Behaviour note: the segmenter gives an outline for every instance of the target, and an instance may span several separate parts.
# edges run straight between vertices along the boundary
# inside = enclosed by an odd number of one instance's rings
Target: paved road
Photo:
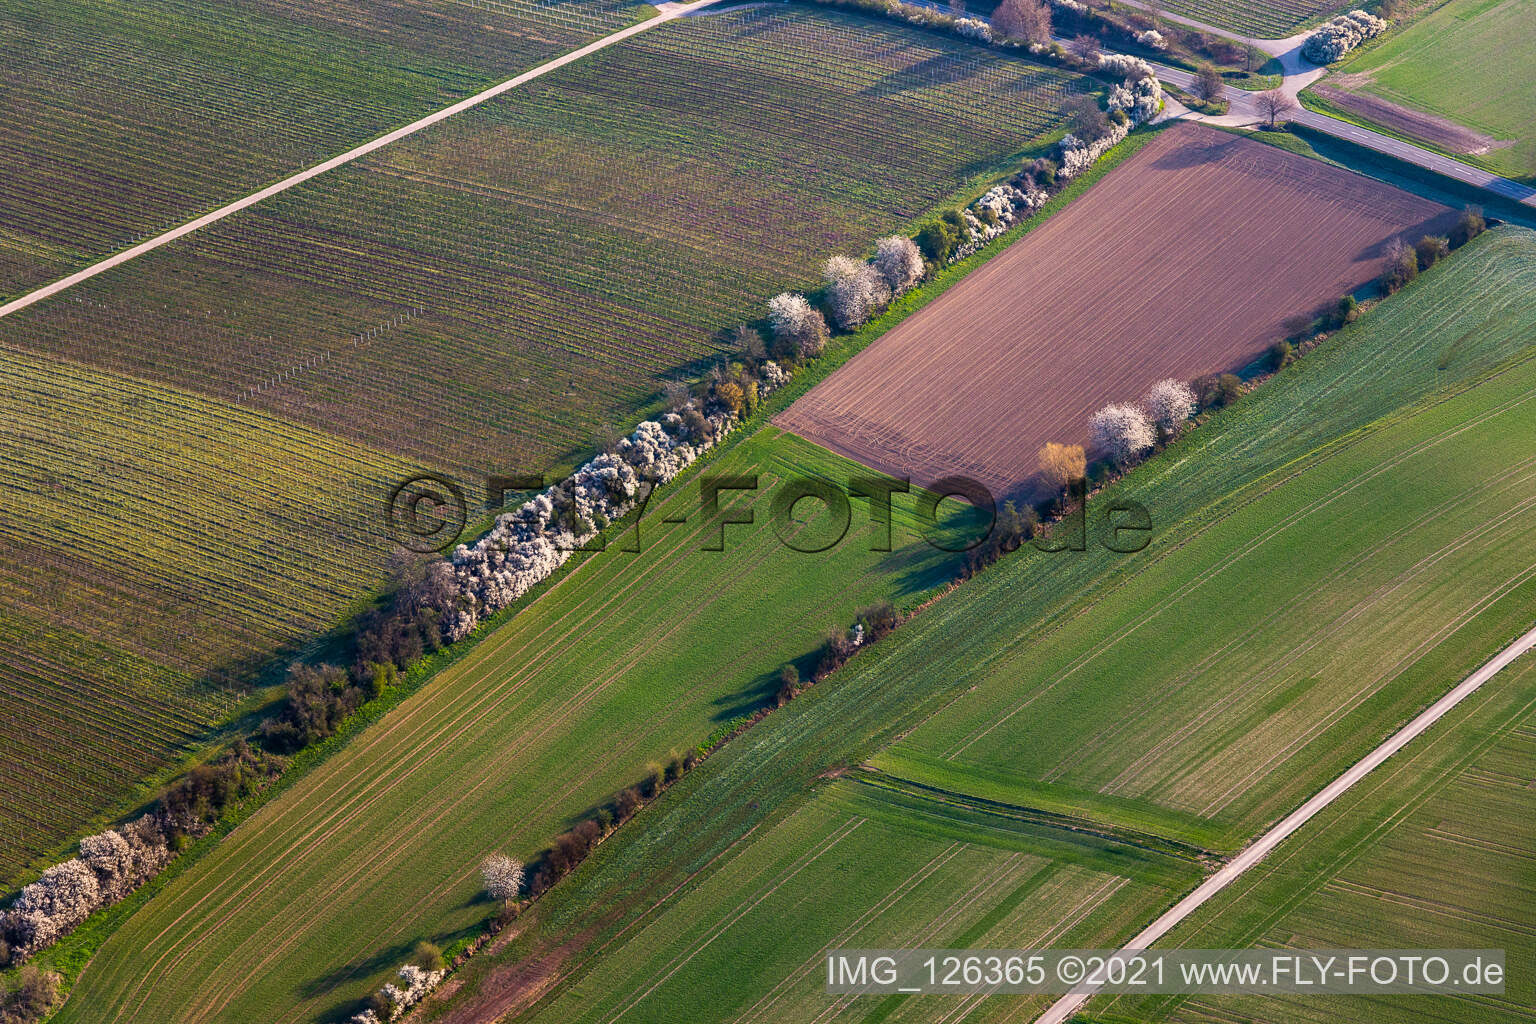
[[[1129,941],[1117,954],[1126,957],[1148,948],[1202,905],[1263,859],[1267,854],[1370,772],[1415,739],[1507,665],[1536,646],[1536,628],[1531,629],[1493,658],[1293,812]],[[1051,1006],[1034,1024],[1064,1024],[1087,1000],[1092,993],[1066,995]]]
[[[719,0],[692,0],[688,2],[664,2],[656,5],[659,13],[656,17],[604,37],[346,152],[315,165],[245,197],[188,222],[59,280],[28,293],[0,307],[0,318],[9,315],[225,218],[320,175],[350,163],[393,143],[501,95],[528,82],[623,40],[714,3]]]

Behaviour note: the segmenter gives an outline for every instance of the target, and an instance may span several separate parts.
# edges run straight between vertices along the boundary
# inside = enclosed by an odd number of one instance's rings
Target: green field
[[[889,553],[870,552],[869,511],[860,503],[851,535],[828,554],[806,555],[783,546],[768,520],[769,495],[790,475],[813,473],[843,484],[858,467],[794,438],[766,428],[711,465],[712,471],[760,475],[756,525],[731,528],[725,552],[700,550],[712,531],[700,513],[697,487],[681,486],[645,516],[638,555],[615,545],[560,582],[394,711],[244,824],[115,932],[81,980],[60,1020],[233,1021],[324,1018],[376,988],[418,937],[445,940],[479,925],[488,909],[477,897],[479,860],[498,847],[529,858],[590,807],[640,778],[648,762],[699,743],[722,725],[765,704],[785,657],[811,657],[828,629],[849,624],[857,608],[880,599],[908,601],[951,576],[957,557],[920,544]],[[898,506],[898,530],[912,531],[912,505]],[[808,519],[798,530],[819,538],[820,524]],[[687,525],[663,525],[672,516],[687,516]]]
[[[1337,0],[1171,0],[1158,6],[1162,10],[1234,32],[1258,38],[1281,38],[1295,34],[1344,8]]]
[[[1086,836],[914,799],[845,780],[834,783],[792,815],[728,853],[707,878],[601,959],[601,963],[531,1019],[554,1022],[673,1022],[687,1009],[691,1021],[850,1021],[931,1022],[967,1006],[966,1021],[995,1020],[1044,1008],[1042,996],[981,1000],[943,996],[883,1001],[849,996],[829,1000],[825,993],[825,951],[836,948],[1092,948],[1104,945],[1138,921],[1148,906],[1171,902],[1201,877],[1198,865]]]
[[[1443,117],[1498,140],[1485,152],[1454,155],[1512,178],[1536,177],[1536,91],[1530,88],[1526,72],[1536,55],[1536,0],[1453,0],[1388,37],[1340,67],[1340,73],[1369,77],[1348,86],[1354,91],[1365,92],[1409,108]]]
[[[858,253],[1059,130],[1057,105],[1080,80],[1055,70],[886,22],[810,10],[771,9],[685,20],[653,31],[0,321],[0,348],[20,369],[0,459],[22,507],[0,528],[9,566],[0,572],[0,638],[16,671],[0,684],[5,702],[53,709],[15,738],[29,782],[57,770],[66,800],[7,803],[0,813],[0,880],[17,879],[32,858],[52,855],[90,810],[118,809],[140,775],[225,713],[253,670],[279,652],[306,645],[380,585],[392,549],[382,518],[388,489],[423,467],[451,474],[474,496],[486,475],[569,466],[656,405],[664,380],[698,376],[720,351],[715,332],[760,314],[769,295],[814,280],[818,262],[837,249]],[[112,687],[143,693],[144,730],[128,718],[133,743],[78,739],[86,724],[61,721],[63,695]],[[132,747],[134,764],[105,769],[75,749]],[[44,653],[19,650],[33,631],[49,636]],[[408,9],[448,18],[458,3]],[[348,4],[324,8],[345,22]]]
[[[1378,738],[1526,626],[1536,581],[1536,466],[1528,447],[1536,428],[1535,366],[1493,380],[1466,396],[1340,444],[1307,467],[1292,467],[1208,510],[1199,544],[1148,548],[1148,564],[1131,580],[1033,627],[978,639],[985,663],[952,670],[967,692],[873,764],[906,781],[1115,823],[1127,811],[1169,837],[1230,852],[1368,750]]]
[[[1536,900],[1536,875],[1531,870],[1530,851],[1536,840],[1536,796],[1529,785],[1536,767],[1536,661],[1527,657],[1507,669],[1404,752],[1380,768],[1271,856],[1173,933],[1166,945],[1196,948],[1504,948],[1509,982],[1504,996],[1329,997],[1325,1003],[1328,1018],[1399,1024],[1452,1020],[1464,1024],[1526,1021],[1536,993],[1536,947],[1527,912]],[[1095,1022],[1164,1021],[1290,1024],[1319,1021],[1322,1005],[1316,997],[1107,997],[1090,1004],[1085,1017]]]
[[[541,998],[529,1016],[562,1021],[597,1005],[655,1019],[733,1020],[737,1009],[786,989],[776,969],[745,982],[724,951],[699,945],[704,922],[728,925],[752,949],[765,940],[731,921],[732,910],[750,903],[760,873],[725,886],[712,880],[735,864],[782,864],[810,847],[778,836],[805,806],[823,823],[867,817],[919,832],[959,816],[978,837],[999,817],[1026,824],[1035,843],[1068,832],[1103,855],[1119,850],[1111,875],[1139,879],[1101,927],[1084,921],[1084,934],[1123,939],[1169,902],[1145,871],[1159,862],[1233,848],[1467,671],[1529,622],[1536,471],[1527,446],[1536,414],[1529,326],[1536,313],[1536,233],[1504,228],[1462,252],[1101,496],[1140,500],[1158,523],[1154,546],[1138,555],[1114,555],[1095,545],[1080,554],[1014,556],[945,597],[821,686],[748,732],[599,850],[593,861],[546,896],[507,948],[472,960],[456,998],[435,1020],[483,1020]],[[1032,662],[1056,656],[1084,622],[1113,623],[1111,638],[1172,602],[1194,602],[1188,571],[1218,570],[1233,556],[1232,537],[1245,532],[1256,559],[1298,509],[1329,517],[1347,505],[1356,513],[1328,523],[1280,574],[1292,589],[1282,600],[1256,595],[1259,620],[1295,620],[1294,642],[1347,652],[1355,659],[1316,682],[1293,677],[1280,694],[1250,672],[1246,686],[1186,687],[1166,713],[1146,692],[1168,683],[1143,669],[1089,688],[1072,676],[1054,689],[1078,692],[1052,723],[1021,733],[1028,708],[988,735],[999,765],[932,761],[924,789],[914,785],[930,741],[995,721],[1045,688]],[[1248,711],[1201,751],[1222,760],[1264,738],[1264,756],[1290,751],[1270,776],[1250,778],[1252,762],[1218,780],[1185,770],[1167,802],[1138,792],[1106,793],[1073,775],[1068,782],[1038,779],[1073,738],[1090,742],[1115,725],[1161,720],[1161,737],[1131,736],[1082,748],[1107,762],[1109,746],[1128,764],[1187,742],[1173,709],[1196,706],[1192,690],[1206,695],[1207,708],[1239,703]],[[1146,643],[1143,665],[1162,673],[1165,654],[1193,666],[1216,654],[1243,671],[1241,643],[1263,631],[1222,634],[1188,620]],[[1411,665],[1390,676],[1370,639],[1310,616],[1346,616],[1361,605],[1360,629],[1418,629]],[[883,881],[871,892],[841,896],[797,886],[798,899],[826,908],[821,945],[880,904]],[[1373,588],[1401,581],[1401,618],[1377,617],[1332,566],[1338,556]],[[1354,711],[1335,722],[1306,699],[1338,685],[1339,673],[1353,682]],[[1479,534],[1443,504],[1458,484],[1496,515]],[[1436,618],[1420,579],[1435,573],[1451,615]],[[890,914],[891,929],[919,927],[932,918],[916,908]],[[1248,603],[1233,589],[1206,614],[1233,616]],[[897,815],[847,810],[849,799],[900,805]],[[1205,650],[1166,652],[1186,631]],[[1006,1016],[1035,1004],[998,1002],[984,1012]],[[1404,545],[1416,546],[1422,567],[1395,561]],[[911,1011],[885,1004],[864,1009],[878,1019]],[[1517,549],[1502,556],[1486,542],[1496,533]],[[1318,609],[1298,608],[1295,597],[1319,591]],[[1327,751],[1290,741],[1327,734]],[[1242,783],[1222,808],[1199,813],[1233,786]],[[1272,664],[1291,653],[1271,634]],[[662,966],[679,971],[648,995]],[[819,946],[784,955],[798,965]],[[773,905],[790,914],[790,895],[775,895]]]
[[[6,94],[6,118],[0,132],[0,286],[0,300],[59,277],[149,234],[157,233],[621,27],[650,10],[608,0],[553,4],[518,0],[328,0],[323,4],[276,0],[238,0],[211,5],[179,0],[149,0],[127,4],[104,0],[0,1],[0,90]]]

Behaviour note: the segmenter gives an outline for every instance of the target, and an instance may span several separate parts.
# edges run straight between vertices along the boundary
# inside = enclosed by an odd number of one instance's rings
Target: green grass
[[[686,19],[617,47],[0,322],[0,347],[27,368],[6,409],[13,424],[0,450],[18,508],[0,529],[10,568],[0,570],[0,641],[19,670],[2,692],[14,707],[38,701],[43,730],[20,733],[27,752],[56,744],[92,782],[61,774],[62,800],[23,808],[0,844],[0,880],[20,879],[25,863],[54,854],[83,821],[124,808],[106,792],[132,793],[141,771],[206,731],[275,655],[310,644],[380,585],[393,547],[383,527],[388,488],[426,467],[450,474],[473,496],[487,474],[568,468],[656,405],[664,378],[697,376],[719,352],[715,332],[761,312],[767,298],[787,286],[814,283],[818,261],[838,249],[855,253],[1017,164],[1020,152],[1060,131],[1055,105],[1079,80],[1056,70],[891,24],[834,13],[777,9]],[[360,39],[399,36],[442,57],[444,44],[429,32],[385,31],[407,17],[498,21],[492,11],[451,3],[358,9],[267,4],[248,17],[298,19],[270,38],[308,37],[351,9]],[[75,685],[98,690],[108,678],[143,706],[142,717],[124,716],[138,738],[133,763],[93,766],[70,752],[91,724],[67,722],[58,705]],[[122,32],[153,35],[162,7],[152,3],[127,14]],[[29,793],[64,761],[27,758]],[[31,631],[51,635],[43,654],[26,651]],[[489,57],[466,42],[465,62]],[[204,154],[211,174],[227,162]]]
[[[1029,805],[1055,788],[1144,803],[1195,822],[1168,821],[1169,838],[1234,849],[1372,746],[1385,733],[1528,624],[1536,546],[1536,467],[1525,450],[1536,427],[1536,362],[1494,379],[1473,392],[1325,449],[1307,464],[1290,466],[1208,509],[1198,543],[1153,543],[1135,577],[1030,629],[1018,622],[1008,641],[979,642],[987,657],[951,668],[967,692],[894,748],[907,762],[890,766],[909,780],[969,793],[968,768],[1010,802]],[[998,771],[1018,775],[1024,784],[998,786]],[[1201,458],[1176,447],[1165,458]]]
[[[628,948],[647,929],[680,929],[692,913],[678,909],[735,858],[771,855],[749,851],[803,807],[816,806],[831,776],[865,777],[857,766],[895,746],[904,763],[877,757],[896,776],[917,774],[914,725],[973,719],[972,707],[1001,690],[1021,699],[1028,694],[1031,653],[1052,654],[1034,642],[1109,603],[1136,596],[1186,550],[1219,558],[1223,535],[1257,503],[1316,497],[1315,484],[1362,453],[1388,451],[1459,421],[1501,389],[1528,395],[1536,366],[1530,359],[1529,332],[1536,313],[1530,285],[1536,272],[1536,234],[1505,228],[1472,245],[1175,447],[1113,488],[1113,494],[1143,502],[1158,523],[1155,548],[1138,555],[1115,555],[1095,546],[1080,555],[1016,555],[932,605],[895,635],[854,659],[843,671],[734,741],[597,852],[589,863],[544,898],[505,948],[476,958],[462,973],[463,988],[443,1016],[491,1016],[520,1005],[535,974],[543,1007],[560,1006],[566,992],[598,992],[585,981],[608,963],[652,964],[644,943]],[[911,787],[896,790],[908,812],[1015,820],[1038,840],[1045,830],[1071,824],[1121,848],[1142,849],[1147,863],[1176,855],[1179,843],[1210,847],[1234,841],[1234,831],[1158,799],[1103,794],[1084,787],[1018,785],[1010,764],[933,779],[937,799],[914,804]],[[1504,637],[1481,620],[1442,648],[1441,673],[1414,680],[1415,693],[1353,720],[1357,729],[1377,728],[1433,694]],[[1055,733],[1082,735],[1098,722],[1087,700],[1020,742],[1022,764],[1064,746]],[[696,1000],[712,980],[689,969],[686,986],[642,1006],[645,1014],[688,1013],[691,1019],[714,1019],[716,1013]],[[1153,887],[1139,906],[1099,934],[1123,938],[1164,905]],[[1508,416],[1496,440],[1501,452],[1529,435],[1530,400],[1520,421]],[[1264,794],[1275,807],[1306,788],[1290,768]],[[1496,617],[1518,618],[1532,585],[1495,605]],[[1524,360],[1479,389],[1465,390],[1517,354]],[[948,799],[958,778],[978,791],[967,804]],[[858,917],[858,900],[828,908],[835,921]],[[1120,703],[1107,720],[1135,722],[1134,708]],[[711,889],[709,907],[730,907],[728,894]],[[730,992],[734,977],[715,971],[713,985]],[[1403,499],[1413,500],[1408,473],[1397,474]],[[1249,798],[1248,816],[1262,815],[1264,799]],[[1364,745],[1379,736],[1356,732],[1346,742]],[[755,982],[760,995],[779,980],[767,976]],[[1129,877],[1135,858],[1120,858],[1117,869]],[[1473,588],[1476,580],[1451,579],[1449,586]],[[1323,755],[1307,771],[1332,768]],[[1366,515],[1349,536],[1371,525]]]
[[[797,811],[729,851],[707,877],[602,957],[599,965],[531,1018],[540,1021],[595,1022],[614,1019],[661,1024],[678,1019],[685,1006],[689,1021],[869,1020],[932,1021],[955,1006],[955,997],[882,1000],[825,996],[823,952],[830,948],[1030,948],[1057,943],[1079,948],[1098,946],[1136,919],[1147,904],[1168,901],[1200,877],[1192,865],[1156,865],[1094,838],[1061,830],[1024,828],[995,815],[961,813],[931,802],[903,801],[849,779],[827,786]],[[990,1000],[986,1010],[1042,1008],[1043,996]]]
[[[1536,56],[1536,3],[1531,0],[1453,0],[1405,28],[1394,32],[1339,67],[1342,73],[1370,75],[1369,81],[1353,88],[1410,108],[1444,117],[1508,144],[1496,146],[1485,153],[1451,155],[1513,178],[1536,177],[1536,90],[1530,89],[1525,71]]]
[[[1523,1021],[1536,991],[1529,968],[1536,954],[1526,912],[1536,899],[1528,852],[1536,838],[1530,780],[1536,760],[1536,661],[1526,657],[1502,672],[1411,746],[1370,775],[1272,855],[1174,931],[1166,945],[1196,948],[1504,948],[1509,984],[1503,996],[1330,997],[1327,1012],[1337,1019],[1378,1021],[1387,1024],[1443,1020],[1482,1024]],[[1278,1024],[1317,1020],[1318,1000],[1292,996],[1114,997],[1090,1003],[1086,1017],[1094,1021],[1261,1021]]]
[[[801,657],[804,672],[825,629],[849,623],[856,608],[879,599],[912,600],[953,573],[954,557],[920,545],[885,554],[869,551],[868,514],[861,506],[853,533],[830,553],[806,556],[785,548],[766,519],[772,491],[791,474],[814,473],[842,483],[859,468],[791,437],[766,428],[711,466],[712,472],[760,474],[757,526],[731,528],[725,553],[699,550],[711,530],[702,520],[694,486],[677,489],[641,522],[641,554],[624,553],[619,542],[555,586],[375,726],[299,781],[168,886],[109,938],[79,982],[60,1020],[95,1020],[115,1011],[136,1019],[216,1021],[334,1014],[379,985],[415,940],[427,936],[445,945],[483,920],[488,909],[477,897],[477,862],[493,848],[529,857],[588,808],[639,777],[648,761],[698,743],[720,724],[768,701],[783,659]],[[912,529],[913,504],[905,504],[897,529]],[[663,525],[673,515],[687,515],[687,525]]]
[[[0,299],[37,286],[153,234],[376,136],[629,23],[636,9],[612,0],[584,0],[556,5],[517,0],[385,0],[379,3],[339,0],[321,5],[280,0],[236,0],[213,7],[184,0],[150,0],[125,5],[102,0],[63,0],[45,5],[7,0],[0,5],[0,80],[7,95],[7,126],[0,134],[0,161],[8,170],[0,187]]]

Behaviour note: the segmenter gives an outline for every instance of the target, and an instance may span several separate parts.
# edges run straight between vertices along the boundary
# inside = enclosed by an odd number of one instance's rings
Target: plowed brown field
[[[952,474],[970,475],[1002,495],[1028,490],[1038,449],[1045,441],[1084,442],[1090,413],[1108,402],[1137,400],[1155,380],[1241,368],[1284,332],[1283,323],[1364,284],[1378,273],[1389,241],[1448,230],[1453,211],[1365,177],[1270,146],[1200,126],[1180,125],[1164,131],[1080,199],[878,340],[777,417],[776,424],[873,467],[926,484]]]

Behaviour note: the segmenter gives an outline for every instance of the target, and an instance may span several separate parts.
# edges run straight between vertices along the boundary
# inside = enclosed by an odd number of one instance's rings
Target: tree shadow
[[[310,999],[324,995],[339,985],[398,966],[409,956],[415,939],[408,943],[402,942],[380,949],[369,956],[334,968],[304,982],[298,987],[303,998]],[[357,1007],[341,1019],[365,1008],[365,1000],[357,1000]]]

